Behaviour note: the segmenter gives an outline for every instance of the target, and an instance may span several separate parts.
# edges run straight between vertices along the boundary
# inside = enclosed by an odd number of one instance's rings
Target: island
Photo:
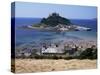
[[[41,30],[54,31],[81,31],[86,30],[84,31],[89,31],[92,29],[90,28],[89,28],[77,25],[73,24],[72,24],[70,20],[61,16],[57,13],[53,13],[51,14],[46,18],[42,18],[41,22],[36,24],[30,25],[29,25],[25,28],[34,29]]]

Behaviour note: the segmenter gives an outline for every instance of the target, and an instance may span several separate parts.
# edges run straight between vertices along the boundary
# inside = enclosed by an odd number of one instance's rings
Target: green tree
[[[43,18],[41,21],[41,23],[43,23],[49,26],[55,26],[59,24],[70,25],[71,24],[70,20],[67,19],[63,17],[59,16],[60,15],[56,13],[52,13],[52,14],[47,17],[48,18]]]

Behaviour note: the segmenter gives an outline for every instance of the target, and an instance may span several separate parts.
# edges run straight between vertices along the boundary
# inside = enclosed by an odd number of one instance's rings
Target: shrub
[[[44,57],[37,55],[35,55],[34,58],[37,59],[42,59]]]
[[[74,59],[74,57],[70,56],[63,58],[66,60]]]
[[[97,59],[97,50],[96,48],[93,52],[92,60],[93,59]]]
[[[91,48],[88,48],[80,54],[79,59],[97,59],[97,49],[95,49],[95,50]]]
[[[58,59],[59,59],[55,54],[52,58],[57,60]]]

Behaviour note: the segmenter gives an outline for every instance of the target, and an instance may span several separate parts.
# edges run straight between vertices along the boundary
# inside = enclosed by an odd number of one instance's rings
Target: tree
[[[97,59],[97,50],[98,49],[88,48],[80,54],[79,58],[82,59]]]
[[[49,26],[55,26],[59,24],[68,25],[72,24],[71,23],[70,20],[67,19],[63,17],[59,16],[60,15],[56,13],[52,13],[52,14],[47,17],[48,18],[43,18],[41,21],[41,23],[43,23]]]

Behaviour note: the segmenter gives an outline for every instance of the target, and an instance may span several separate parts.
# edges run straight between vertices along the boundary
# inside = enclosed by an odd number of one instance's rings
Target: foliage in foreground
[[[26,58],[39,59],[57,59],[55,60],[59,59],[63,59],[67,60],[74,59],[82,59],[80,60],[85,59],[97,59],[97,49],[89,48],[87,48],[87,49],[83,51],[79,54],[78,55],[74,55],[75,53],[72,55],[65,55],[67,54],[62,55],[58,55],[56,54],[52,55],[48,54],[50,55],[41,54],[43,55],[31,54],[31,55],[27,57],[23,54],[22,56],[18,57],[15,58],[20,58],[25,59]]]
[[[86,50],[82,52],[78,58],[81,59],[97,59],[97,49],[87,48]]]

